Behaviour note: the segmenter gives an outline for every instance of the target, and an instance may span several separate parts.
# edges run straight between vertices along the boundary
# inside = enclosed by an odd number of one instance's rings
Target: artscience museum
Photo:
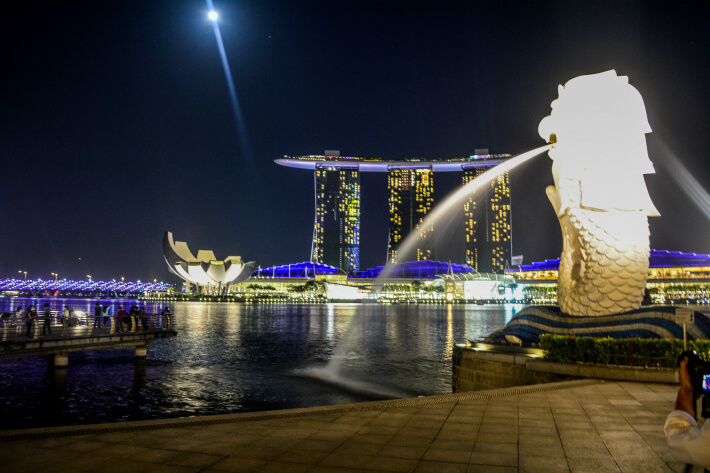
[[[211,250],[198,250],[197,256],[193,255],[185,242],[175,241],[171,232],[165,231],[163,245],[164,256],[170,271],[186,281],[186,283],[196,285],[201,293],[227,290],[229,285],[241,282],[249,278],[258,264],[254,261],[243,263],[240,256],[231,256],[219,261]]]

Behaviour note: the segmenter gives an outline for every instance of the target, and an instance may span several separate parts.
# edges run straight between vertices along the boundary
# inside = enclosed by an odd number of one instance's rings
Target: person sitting
[[[664,428],[670,453],[678,460],[689,465],[699,465],[710,470],[710,422],[706,421],[701,428],[695,420],[694,407],[693,388],[690,375],[687,369],[689,358],[685,357],[680,364],[680,372],[681,384],[676,400],[675,409],[668,415]]]
[[[77,326],[80,324],[79,319],[75,312],[73,307],[70,307],[69,309],[68,322],[68,326],[71,327]]]

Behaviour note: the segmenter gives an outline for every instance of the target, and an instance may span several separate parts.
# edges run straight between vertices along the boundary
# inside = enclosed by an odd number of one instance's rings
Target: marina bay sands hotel
[[[311,260],[316,262],[331,265],[351,273],[359,270],[360,214],[360,172],[388,172],[389,235],[388,262],[398,262],[398,247],[412,231],[419,228],[434,202],[434,173],[460,171],[464,185],[492,167],[510,158],[509,154],[489,155],[487,150],[477,150],[474,156],[426,161],[414,159],[397,161],[385,161],[377,158],[357,157],[341,157],[338,151],[326,150],[324,155],[290,157],[274,160],[279,165],[314,171],[316,212]],[[510,262],[511,252],[511,215],[509,177],[507,171],[491,182],[489,190],[470,197],[464,204],[465,232],[466,263],[479,272],[502,273]],[[420,230],[416,248],[407,258],[419,260],[433,259],[433,239],[434,227]]]

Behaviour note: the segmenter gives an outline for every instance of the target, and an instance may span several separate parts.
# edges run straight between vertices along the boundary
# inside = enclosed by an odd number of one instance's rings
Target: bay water
[[[46,357],[0,358],[0,429],[23,428],[260,411],[338,404],[451,393],[453,344],[481,339],[504,326],[521,307],[512,305],[483,305],[277,304],[170,303],[178,336],[149,343],[146,360],[136,361],[132,347],[70,353],[68,368],[54,369]],[[110,306],[113,315],[119,306],[143,305],[148,312],[160,312],[166,304],[129,300],[78,300],[50,299],[53,311],[68,304],[91,314],[96,303]],[[47,299],[0,299],[3,312],[32,304],[41,308]]]

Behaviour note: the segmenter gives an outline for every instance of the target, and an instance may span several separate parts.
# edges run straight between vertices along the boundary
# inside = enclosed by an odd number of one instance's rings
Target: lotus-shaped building
[[[189,283],[198,285],[203,288],[211,286],[223,287],[241,282],[249,278],[257,265],[255,261],[243,263],[240,256],[230,256],[222,260],[217,260],[212,250],[199,250],[195,258],[184,241],[174,242],[172,232],[166,231],[163,241],[164,256],[171,272],[177,275]]]

